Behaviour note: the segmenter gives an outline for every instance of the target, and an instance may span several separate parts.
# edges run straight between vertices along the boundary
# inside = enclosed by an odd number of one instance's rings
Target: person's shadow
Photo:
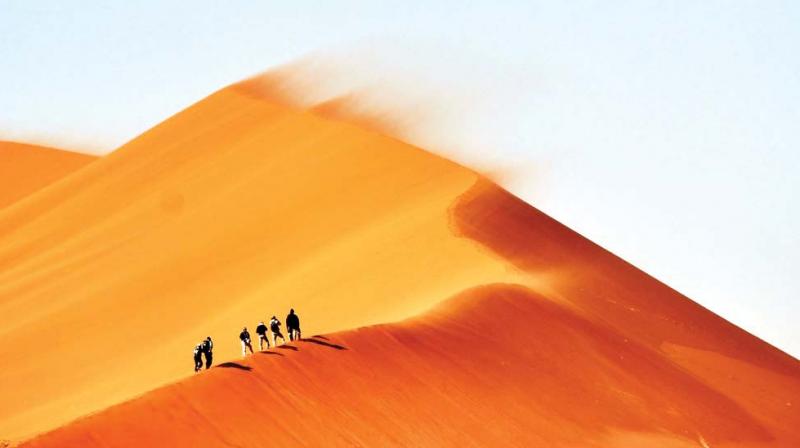
[[[338,350],[348,350],[345,346],[337,344],[331,342],[327,342],[329,339],[319,336],[315,336],[309,339],[302,339],[301,342],[307,342],[332,348]]]
[[[226,362],[224,363],[219,364],[215,367],[226,368],[231,368],[248,371],[252,370],[252,367],[233,362]]]

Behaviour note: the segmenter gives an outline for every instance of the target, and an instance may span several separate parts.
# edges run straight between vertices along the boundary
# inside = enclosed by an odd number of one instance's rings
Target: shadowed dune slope
[[[5,207],[69,174],[95,160],[95,156],[28,144],[4,141],[0,141],[0,209]]]
[[[738,447],[797,446],[798,436],[761,413],[764,409],[739,402],[716,389],[713,383],[680,367],[659,351],[635,341],[609,326],[518,285],[494,284],[470,289],[418,318],[311,339],[222,365],[201,375],[155,391],[30,441],[25,447],[83,446],[88,447],[158,446],[250,447],[265,446],[389,446],[690,447]],[[799,379],[780,375],[784,393],[797,400]],[[743,383],[739,386],[743,394],[759,394],[759,387]]]

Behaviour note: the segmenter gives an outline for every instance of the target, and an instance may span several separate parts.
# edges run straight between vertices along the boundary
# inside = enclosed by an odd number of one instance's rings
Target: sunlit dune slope
[[[7,366],[0,370],[0,438],[18,439],[55,426],[191,374],[190,353],[194,345],[209,334],[216,342],[217,360],[239,355],[238,331],[276,313],[282,320],[292,305],[300,312],[306,331],[328,332],[408,317],[478,281],[526,281],[517,270],[473,242],[453,234],[448,209],[478,178],[472,171],[372,131],[288,106],[265,91],[243,84],[220,91],[41,193],[0,213],[0,356]]]
[[[1,209],[42,188],[96,159],[95,156],[33,145],[6,141],[0,141],[0,209]]]
[[[744,403],[721,392],[710,378],[684,369],[660,351],[637,341],[577,309],[563,306],[521,285],[495,284],[470,289],[422,316],[397,324],[375,326],[312,339],[225,364],[206,373],[147,394],[142,397],[81,420],[31,441],[26,447],[62,447],[188,446],[199,447],[321,446],[508,446],[533,447],[793,447],[800,441],[789,420],[782,423],[758,405]],[[790,366],[790,375],[774,374],[775,385],[740,383],[740,393],[754,396],[770,389],[781,390],[787,400],[800,398],[797,366]],[[787,408],[783,416],[796,422],[797,412]],[[735,378],[742,370],[736,367],[727,374]]]

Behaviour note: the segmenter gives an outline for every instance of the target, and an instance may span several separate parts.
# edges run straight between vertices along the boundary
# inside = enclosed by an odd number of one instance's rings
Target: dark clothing
[[[242,343],[242,348],[243,356],[246,356],[246,351],[249,347],[251,353],[253,353],[253,349],[251,343],[250,337],[250,333],[245,328],[240,334],[240,339]]]
[[[277,318],[273,318],[270,322],[270,328],[273,334],[273,339],[276,346],[277,346],[277,338],[281,338],[284,342],[285,344],[285,339],[280,330],[281,323],[280,322]]]
[[[212,363],[213,353],[213,342],[209,339],[207,339],[202,342],[201,346],[201,350],[206,360],[205,369],[209,369]]]
[[[297,329],[301,328],[300,327],[299,317],[295,314],[291,313],[286,317],[285,323],[286,321],[286,326],[288,330]]]
[[[300,338],[300,325],[299,318],[294,312],[290,312],[286,318],[286,323],[287,331],[289,335],[290,341],[297,339],[298,341]]]
[[[201,346],[199,345],[195,347],[193,354],[195,366],[195,370],[196,372],[202,369],[203,364],[202,361],[202,355]]]
[[[206,351],[208,352],[205,352],[206,365],[205,366],[206,369],[209,369],[212,364],[213,354],[211,351]]]
[[[256,329],[257,334],[262,335],[266,335],[267,331],[267,329],[266,325],[260,324]]]
[[[300,340],[300,325],[298,316],[291,311],[286,318],[286,325],[288,334],[291,342],[296,339]]]

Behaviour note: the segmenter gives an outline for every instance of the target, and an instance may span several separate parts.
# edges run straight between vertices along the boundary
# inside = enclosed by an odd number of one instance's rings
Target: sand
[[[0,209],[4,208],[56,181],[95,160],[95,156],[75,152],[16,142],[0,141]]]
[[[517,284],[490,284],[468,290],[427,313],[407,321],[312,338],[217,366],[208,372],[152,392],[33,440],[24,447],[189,446],[219,447],[298,446],[478,446],[561,447],[792,447],[800,440],[789,420],[781,424],[717,390],[713,376],[698,376],[673,363],[664,355],[607,326]],[[744,383],[739,390],[752,395],[759,391]],[[797,412],[786,413],[785,418],[797,418]],[[795,376],[793,394],[797,397],[797,380]]]
[[[800,362],[719,317],[545,215],[473,171],[392,138],[367,121],[349,119],[336,101],[317,107],[299,107],[265,85],[248,81],[219,91],[102,158],[0,213],[0,355],[8,363],[0,372],[0,438],[19,440],[43,433],[30,446],[263,446],[267,441],[316,446],[670,446],[791,447],[800,445]],[[300,313],[305,335],[330,335],[241,360],[238,332],[276,314],[282,319],[292,306]],[[208,334],[215,340],[215,360],[228,365],[194,376],[190,356],[192,347]]]
[[[416,314],[473,283],[519,280],[522,275],[473,242],[453,234],[447,208],[479,178],[474,172],[375,132],[257,97],[237,85],[220,91],[21,204],[0,214],[0,354],[9,366],[0,370],[0,394],[7,404],[0,408],[0,438],[20,439],[190,375],[186,360],[195,344],[208,335],[215,339],[218,360],[239,355],[238,332],[276,314],[283,319],[291,306],[298,310],[309,332],[329,332],[400,319]]]

